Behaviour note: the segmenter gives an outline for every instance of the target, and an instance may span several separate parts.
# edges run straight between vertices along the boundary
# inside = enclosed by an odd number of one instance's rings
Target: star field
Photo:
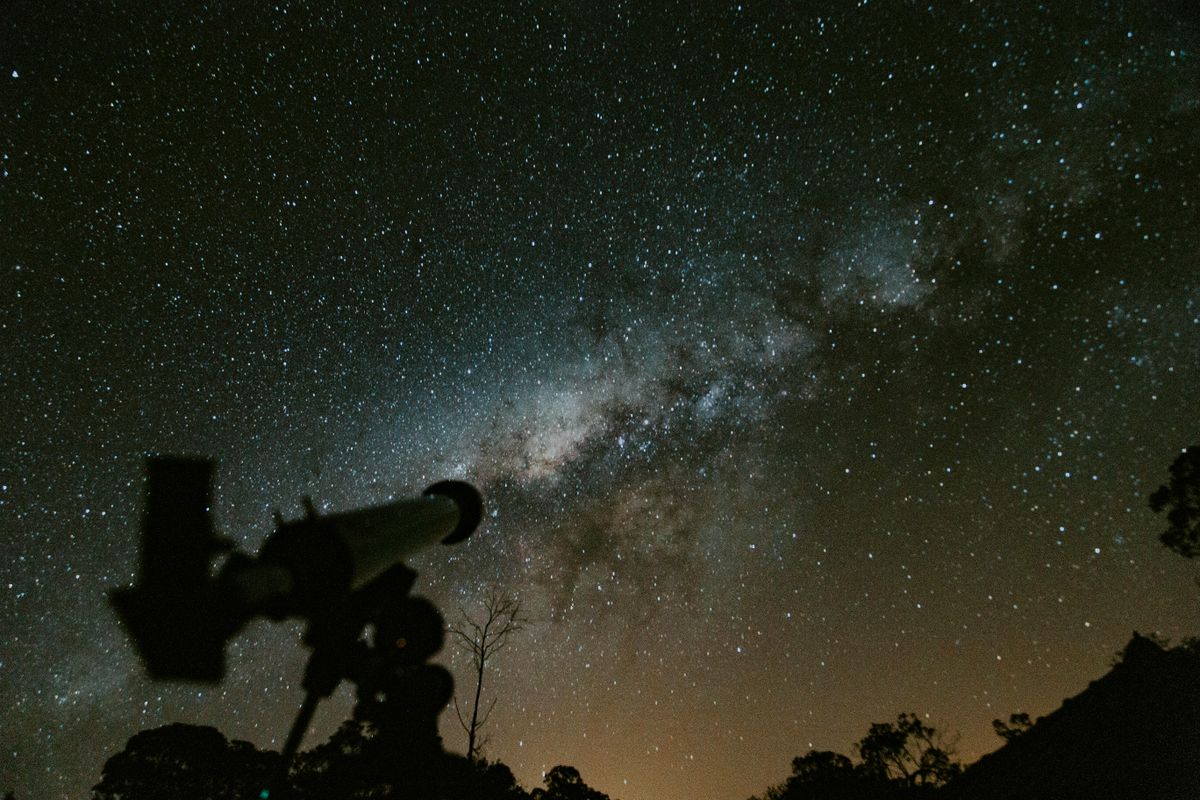
[[[277,749],[302,698],[299,624],[255,624],[231,645],[228,679],[217,688],[148,682],[104,594],[135,579],[144,456],[156,452],[219,458],[216,522],[248,552],[269,534],[273,509],[297,517],[303,494],[330,512],[383,502],[449,477],[474,481],[489,504],[484,528],[465,545],[420,556],[418,589],[447,610],[476,608],[493,584],[516,591],[534,620],[497,663],[489,756],[507,762],[527,788],[554,764],[574,764],[588,783],[625,800],[746,797],[785,777],[791,758],[813,747],[845,751],[871,724],[911,709],[954,736],[964,761],[999,746],[989,721],[1019,710],[1041,715],[1103,673],[1133,629],[1176,637],[1197,633],[1195,567],[1162,547],[1146,500],[1181,447],[1199,442],[1200,330],[1200,87],[1196,29],[1180,6],[1109,2],[1084,11],[1034,3],[849,3],[823,10],[767,4],[410,3],[364,10],[290,1],[252,12],[234,4],[146,10],[108,2],[60,11],[20,2],[0,25],[0,562],[1,787],[22,797],[84,797],[108,757],[139,729],[188,720]],[[322,708],[306,743],[320,742],[350,711],[345,690]],[[442,718],[447,747],[465,749],[451,712]],[[463,681],[467,661],[447,650],[442,658]]]

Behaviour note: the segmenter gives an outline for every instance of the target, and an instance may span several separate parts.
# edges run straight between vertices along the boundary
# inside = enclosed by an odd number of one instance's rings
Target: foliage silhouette
[[[554,767],[546,774],[544,781],[546,785],[546,789],[536,788],[530,793],[533,800],[610,800],[607,795],[588,786],[582,779],[578,770],[571,766],[560,765]]]
[[[911,786],[941,786],[961,772],[961,766],[951,759],[951,752],[942,745],[940,737],[935,729],[924,724],[916,714],[901,713],[895,723],[875,723],[857,746],[862,763],[861,768],[871,776]]]
[[[995,734],[1007,742],[1011,741],[1029,730],[1033,724],[1028,713],[1012,713],[1007,722],[996,718],[992,723]]]
[[[769,788],[761,800],[881,800],[885,798],[900,800],[928,797],[936,793],[961,772],[961,766],[952,759],[952,751],[944,745],[936,729],[923,723],[916,714],[901,713],[895,723],[873,723],[868,733],[855,747],[861,760],[857,765],[847,756],[831,751],[809,751],[806,755],[793,759],[791,776],[782,784]]]
[[[256,797],[278,763],[278,753],[260,751],[245,741],[228,741],[215,728],[178,723],[140,732],[131,738],[122,752],[109,758],[104,766],[101,781],[93,789],[95,800],[242,800],[248,797]]]
[[[805,756],[797,757],[792,762],[792,775],[780,786],[769,789],[764,796],[764,800],[852,800],[873,795],[878,787],[876,783],[855,766],[847,756],[835,752],[810,750]]]
[[[465,775],[472,776],[473,781],[469,787],[471,791],[466,796],[483,800],[529,800],[529,794],[522,789],[509,767],[501,762],[489,762],[485,760],[478,760],[468,764],[469,769],[464,771]]]
[[[310,750],[299,754],[293,766],[293,793],[306,797],[352,797],[368,791],[383,782],[376,770],[368,769],[367,751],[370,743],[371,733],[369,725],[360,720],[348,720],[325,742]]]
[[[1189,446],[1177,457],[1170,467],[1170,480],[1150,495],[1149,504],[1155,514],[1169,508],[1167,512],[1168,529],[1159,535],[1163,544],[1186,558],[1192,558],[1200,553],[1200,446]]]
[[[395,749],[395,742],[379,735],[370,724],[360,720],[348,720],[325,742],[297,757],[281,795],[291,800],[349,800],[353,798],[389,798],[409,800],[530,800],[507,766],[501,763],[475,762],[445,752],[423,753],[419,760]],[[268,783],[281,757],[275,752],[261,752],[246,742],[229,742],[213,728],[177,724],[139,733],[130,739],[124,751],[107,760],[101,782],[94,789],[94,800],[209,800],[253,800]]]

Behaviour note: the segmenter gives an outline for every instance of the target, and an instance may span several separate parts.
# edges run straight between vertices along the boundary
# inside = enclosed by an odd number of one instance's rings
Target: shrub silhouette
[[[95,800],[243,800],[248,797],[257,797],[278,763],[279,754],[260,751],[247,742],[229,741],[215,728],[178,723],[140,732],[131,738],[122,752],[108,759],[104,766],[101,781],[93,789]]]

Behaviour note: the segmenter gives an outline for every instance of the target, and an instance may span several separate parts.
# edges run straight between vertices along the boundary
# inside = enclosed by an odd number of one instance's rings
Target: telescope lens
[[[432,485],[425,491],[425,495],[435,495],[449,498],[454,502],[459,512],[459,520],[455,530],[442,540],[442,544],[453,544],[463,541],[471,535],[482,520],[483,510],[483,501],[479,492],[470,484],[459,481],[442,481]]]

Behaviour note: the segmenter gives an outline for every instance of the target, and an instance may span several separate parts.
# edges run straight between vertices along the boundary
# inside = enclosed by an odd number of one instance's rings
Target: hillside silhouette
[[[1200,796],[1200,655],[1193,646],[1165,649],[1153,640],[1135,633],[1112,670],[1021,734],[1011,738],[1000,750],[982,757],[946,788],[946,796],[955,800],[997,800],[1011,798],[1072,800],[1076,798],[1195,798]]]

